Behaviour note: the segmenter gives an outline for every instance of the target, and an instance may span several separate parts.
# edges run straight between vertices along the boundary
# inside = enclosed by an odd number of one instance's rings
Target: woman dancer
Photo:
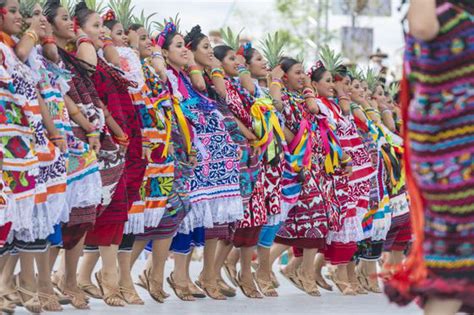
[[[262,298],[255,285],[251,270],[251,264],[253,253],[253,249],[257,244],[261,229],[266,222],[266,210],[264,204],[262,167],[260,161],[261,147],[254,145],[259,141],[253,130],[253,119],[250,113],[250,108],[255,104],[255,99],[241,84],[246,81],[252,83],[250,73],[246,68],[243,56],[237,54],[228,46],[223,45],[214,48],[214,55],[221,62],[225,77],[225,92],[226,102],[236,121],[241,131],[248,141],[241,146],[243,163],[247,164],[247,169],[241,168],[241,185],[245,187],[242,191],[242,196],[244,200],[244,219],[236,224],[232,239],[233,246],[240,249],[240,256],[241,268],[236,280],[243,293],[250,298]]]
[[[66,158],[53,144],[53,139],[64,151],[66,148],[64,139],[60,136],[50,116],[46,105],[38,93],[35,80],[30,69],[17,58],[29,55],[23,54],[22,50],[33,46],[40,36],[45,37],[45,25],[41,26],[45,19],[40,16],[17,44],[11,36],[20,34],[22,22],[18,1],[7,1],[1,4],[6,11],[1,28],[3,32],[1,47],[6,67],[12,78],[16,93],[17,102],[24,105],[26,117],[33,129],[35,142],[35,148],[40,163],[39,170],[34,179],[35,195],[35,206],[29,211],[28,205],[17,207],[18,211],[26,211],[11,214],[14,225],[13,245],[20,253],[21,272],[16,278],[16,284],[20,299],[25,307],[32,312],[40,312],[43,304],[48,309],[57,310],[61,308],[54,296],[50,281],[43,279],[37,286],[34,265],[35,260],[38,270],[42,273],[42,277],[49,272],[49,255],[48,250],[50,242],[47,237],[54,232],[54,226],[60,222],[61,214],[65,211],[66,171]],[[12,179],[12,185],[21,179],[25,187],[31,185],[32,179],[27,177]]]
[[[168,23],[157,42],[162,48],[163,56],[168,63],[167,78],[167,85],[173,96],[177,98],[187,117],[195,128],[194,144],[197,149],[197,166],[190,181],[190,190],[191,210],[184,220],[171,246],[172,251],[176,253],[175,260],[175,270],[168,279],[178,297],[188,301],[194,299],[190,291],[190,287],[186,257],[189,253],[193,242],[197,245],[204,242],[204,227],[212,227],[214,223],[222,224],[234,222],[242,216],[242,206],[239,185],[239,174],[237,160],[237,148],[226,131],[222,117],[216,109],[215,103],[198,92],[193,88],[188,78],[182,71],[182,67],[189,63],[188,50],[185,46],[183,37],[176,31],[176,27],[172,23]],[[227,196],[223,200],[221,196]]]
[[[303,165],[296,180],[301,181],[301,190],[296,203],[289,212],[286,220],[278,232],[272,251],[280,253],[292,246],[303,249],[303,256],[300,260],[301,268],[287,268],[284,273],[285,277],[291,280],[296,286],[312,296],[321,296],[316,284],[313,264],[317,250],[325,248],[325,239],[328,232],[328,204],[318,176],[321,172],[320,163],[322,156],[318,143],[320,135],[312,130],[311,125],[307,118],[309,113],[319,113],[310,79],[304,72],[301,63],[291,58],[283,58],[280,63],[282,71],[272,79],[272,83],[270,87],[270,93],[275,101],[277,107],[285,117],[285,125],[291,133],[285,134],[288,141],[290,150],[302,147],[305,151],[295,153],[304,156]],[[273,257],[279,256],[272,253]]]
[[[408,17],[410,33],[407,37],[407,50],[405,56],[405,68],[412,90],[403,82],[404,115],[407,119],[404,132],[406,146],[407,178],[411,201],[415,243],[405,265],[386,287],[386,291],[393,301],[404,304],[419,295],[426,314],[454,314],[459,311],[472,312],[474,308],[472,299],[473,277],[472,263],[473,207],[472,197],[473,183],[471,170],[473,163],[473,116],[474,108],[473,91],[474,77],[472,71],[473,47],[465,44],[472,41],[474,36],[474,7],[472,1],[430,1],[411,1]],[[431,71],[435,64],[437,72]]]

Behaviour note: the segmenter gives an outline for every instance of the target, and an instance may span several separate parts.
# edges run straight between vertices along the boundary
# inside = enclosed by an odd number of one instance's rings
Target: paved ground
[[[187,315],[204,314],[208,315],[259,314],[265,315],[290,314],[319,314],[356,315],[360,314],[369,315],[387,315],[398,314],[402,315],[421,314],[420,310],[415,306],[400,308],[388,302],[383,294],[372,294],[364,296],[350,297],[343,296],[338,292],[327,292],[322,290],[322,297],[314,298],[306,295],[281,278],[277,272],[281,285],[279,289],[280,297],[276,298],[266,298],[262,300],[253,300],[245,298],[239,291],[237,297],[224,301],[215,301],[208,298],[193,302],[183,302],[173,295],[163,304],[158,304],[151,299],[145,290],[138,288],[140,296],[145,300],[145,306],[130,306],[123,308],[113,308],[106,306],[101,300],[91,300],[91,311],[78,311],[67,305],[64,312],[57,314],[73,314],[78,315],[101,314],[162,314]],[[200,270],[201,264],[193,261],[191,273],[196,277]],[[16,314],[28,314],[24,309],[18,308]],[[172,262],[170,261],[167,266],[166,274],[170,273]],[[143,263],[141,262],[133,273],[137,275]],[[172,293],[171,289],[166,285],[165,291]]]

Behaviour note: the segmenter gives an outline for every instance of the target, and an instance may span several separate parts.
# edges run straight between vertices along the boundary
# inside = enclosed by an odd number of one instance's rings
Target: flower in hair
[[[158,36],[156,40],[156,44],[162,48],[167,38],[172,34],[176,32],[176,26],[175,24],[171,22],[167,22],[163,30]]]
[[[3,7],[1,8],[0,9],[0,15],[2,15],[2,16],[7,14],[7,10]]]
[[[249,52],[252,48],[252,43],[250,42],[246,42],[245,44],[240,46],[239,50],[237,52],[238,55],[242,55],[243,56]]]
[[[322,68],[326,68],[325,67],[322,61],[320,60],[318,60],[313,66],[312,65],[308,74],[309,75],[311,76],[314,72]]]
[[[115,12],[111,9],[109,9],[102,17],[103,22],[109,21],[113,21],[117,19],[116,16]]]

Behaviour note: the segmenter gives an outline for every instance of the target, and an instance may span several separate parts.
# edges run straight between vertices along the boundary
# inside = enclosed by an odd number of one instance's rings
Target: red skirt
[[[243,247],[253,247],[257,245],[258,243],[260,232],[262,228],[262,226],[257,226],[255,227],[241,228],[237,228],[233,234],[233,240],[232,240],[234,247],[238,248]]]
[[[275,242],[276,243],[288,246],[293,247],[304,249],[318,249],[322,250],[326,247],[326,243],[324,238],[284,238],[276,235]]]
[[[74,225],[69,226],[65,224],[62,226],[62,230],[63,248],[66,250],[70,250],[74,248],[79,242],[86,233],[93,228],[93,223],[83,223]]]
[[[322,252],[324,253],[325,259],[333,265],[337,265],[346,264],[350,262],[357,251],[358,247],[356,242],[345,243],[333,242],[331,244],[326,246],[326,248]]]
[[[93,230],[88,233],[87,234],[85,242],[85,245],[92,246],[103,246],[120,245],[123,237],[124,223],[119,223],[115,224],[96,225]]]

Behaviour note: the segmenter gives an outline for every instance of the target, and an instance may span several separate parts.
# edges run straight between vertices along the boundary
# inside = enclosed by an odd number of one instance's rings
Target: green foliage
[[[321,47],[320,52],[320,57],[325,67],[333,76],[337,74],[338,70],[339,67],[343,64],[342,55],[339,53],[336,54],[335,51],[330,49],[329,46],[325,45]]]
[[[157,14],[156,12],[149,15],[146,15],[144,10],[142,8],[142,10],[139,16],[133,16],[133,23],[143,25],[149,34],[150,33],[153,31],[154,25],[156,25],[157,22],[152,21],[152,18]]]
[[[371,68],[367,68],[364,79],[365,79],[366,82],[370,91],[374,92],[375,88],[376,88],[378,83],[380,82],[378,74],[372,69]]]
[[[230,27],[228,27],[220,30],[223,42],[230,47],[235,51],[239,50],[240,44],[240,34],[242,33],[243,29],[241,29],[239,33],[235,34]]]
[[[20,12],[23,17],[23,18],[32,16],[33,11],[34,7],[40,1],[36,0],[24,0],[20,1]]]
[[[157,30],[161,32],[165,27],[165,25],[169,22],[173,22],[171,23],[175,24],[177,32],[179,33],[180,31],[180,25],[181,19],[179,16],[179,12],[174,18],[172,17],[166,18],[161,22],[152,22],[151,25],[153,27]]]
[[[105,11],[106,7],[105,2],[105,0],[84,0],[88,8],[96,12],[100,15],[102,15]]]
[[[262,49],[263,54],[267,60],[270,68],[272,69],[278,65],[279,61],[283,55],[283,48],[285,44],[284,38],[280,34],[278,31],[273,34],[268,34],[266,38],[260,42]]]
[[[114,12],[116,16],[117,21],[119,21],[123,26],[125,30],[128,30],[133,20],[133,11],[136,7],[131,5],[132,1],[133,0],[110,0],[109,2],[109,6]]]
[[[78,1],[74,0],[61,0],[60,2],[62,7],[66,8],[66,9],[71,17],[74,16],[74,10],[76,5]]]
[[[387,87],[387,91],[393,100],[394,99],[398,93],[400,89],[400,83],[398,82],[393,82]]]

